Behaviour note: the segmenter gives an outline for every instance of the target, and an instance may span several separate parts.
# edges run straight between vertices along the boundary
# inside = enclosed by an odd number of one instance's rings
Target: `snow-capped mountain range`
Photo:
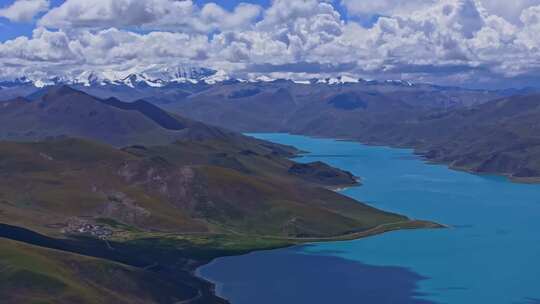
[[[95,86],[116,85],[121,86],[123,85],[134,88],[139,86],[162,87],[174,83],[201,83],[213,84],[231,79],[225,71],[219,71],[206,68],[188,67],[174,67],[176,68],[152,69],[148,69],[142,72],[129,74],[111,71],[100,72],[90,71],[84,71],[78,74],[74,73],[60,76],[48,77],[25,76],[12,80],[0,81],[0,87],[8,87],[22,85],[32,85],[39,88],[55,85],[63,84],[72,85]]]
[[[63,84],[68,85],[78,85],[87,87],[100,86],[125,86],[133,88],[148,87],[152,87],[156,88],[163,87],[173,84],[214,84],[226,81],[251,82],[270,82],[278,80],[267,75],[259,75],[243,78],[233,78],[225,71],[206,68],[178,66],[179,67],[152,68],[136,73],[123,73],[112,71],[86,71],[59,76],[47,77],[25,76],[12,80],[0,81],[0,88],[4,87],[13,87],[23,85],[30,85],[40,88],[50,86]],[[301,80],[295,79],[285,79],[300,84],[324,84],[333,85],[355,83],[382,84],[387,84],[403,86],[413,86],[415,85],[407,81],[397,80],[389,80],[381,82],[377,81],[369,81],[345,75],[337,77],[321,78]]]

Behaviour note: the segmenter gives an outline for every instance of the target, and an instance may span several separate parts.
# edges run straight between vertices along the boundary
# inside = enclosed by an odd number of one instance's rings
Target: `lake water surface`
[[[219,259],[199,270],[199,275],[217,284],[219,295],[230,300],[234,304],[317,304],[450,303],[499,304],[540,303],[540,185],[513,184],[503,177],[481,176],[450,170],[446,166],[426,164],[410,150],[368,146],[357,143],[282,134],[251,134],[257,137],[275,142],[292,145],[310,153],[296,160],[303,162],[322,161],[349,171],[362,178],[364,185],[346,190],[344,194],[382,209],[403,214],[413,218],[431,220],[450,225],[453,229],[400,231],[354,241],[323,243]]]

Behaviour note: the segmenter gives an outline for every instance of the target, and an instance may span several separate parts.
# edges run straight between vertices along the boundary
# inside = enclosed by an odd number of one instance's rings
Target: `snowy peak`
[[[162,69],[149,69],[138,75],[142,77],[142,81],[146,82],[150,81],[149,86],[163,86],[172,83],[190,83],[194,84],[201,83],[213,84],[218,82],[222,82],[230,79],[229,75],[224,71],[219,71],[207,68],[191,67],[180,66],[176,67],[169,67]]]
[[[352,84],[375,85],[409,87],[416,85],[408,81],[400,80],[370,81],[348,75],[342,75],[337,77],[325,78],[299,79],[276,79],[266,75],[254,74],[256,75],[249,75],[246,79],[232,78],[225,71],[206,68],[186,66],[177,66],[175,67],[154,67],[148,68],[140,72],[129,73],[112,71],[85,71],[78,73],[72,73],[68,75],[46,78],[42,78],[31,76],[22,77],[11,81],[0,81],[0,88],[4,88],[25,85],[32,85],[39,88],[50,86],[66,84],[67,85],[76,85],[88,87],[95,86],[124,86],[141,89],[148,88],[157,88],[182,84],[202,84],[210,85],[218,83],[226,83],[232,81],[240,82],[263,83],[267,83],[277,81],[290,81],[297,84],[310,85],[318,84],[333,85],[348,85]]]
[[[78,73],[72,73],[60,76],[46,77],[27,76],[7,81],[0,81],[0,87],[10,87],[24,85],[32,85],[39,88],[50,86],[65,84],[70,85],[80,85],[88,87],[93,86],[100,86],[113,85],[120,86],[125,85],[133,88],[152,87],[163,87],[170,84],[187,83],[196,84],[200,83],[213,84],[231,79],[225,71],[219,71],[206,68],[177,66],[179,67],[151,68],[140,72],[130,73],[126,73],[111,71],[85,71]]]
[[[362,80],[358,78],[354,78],[354,77],[343,75],[345,76],[341,76],[332,78],[317,79],[313,79],[309,82],[314,83],[319,83],[332,85],[345,84],[356,83],[360,83]]]
[[[80,85],[87,86],[105,85],[114,83],[120,76],[113,73],[108,74],[91,71],[85,71],[75,76],[70,78],[66,83],[71,84],[76,84]]]
[[[399,86],[403,86],[410,87],[414,86],[414,84],[408,81],[402,80],[386,80],[385,83],[388,84]]]
[[[146,71],[147,75],[154,79],[159,79],[168,82],[197,82],[202,81],[208,77],[215,75],[218,71],[206,68],[188,67],[180,66],[178,67],[160,69],[152,71],[153,70]]]
[[[125,85],[133,88],[142,86],[157,87],[162,87],[166,85],[166,83],[160,79],[153,79],[144,74],[130,74],[130,75],[126,77],[119,82],[115,82],[112,84],[116,84],[121,83]]]
[[[139,73],[132,73],[126,76],[121,77],[120,75],[112,73],[102,73],[98,77],[96,73],[86,73],[83,77],[75,78],[77,82],[73,84],[125,85],[133,88],[140,87],[163,87],[170,84],[181,83],[189,83],[196,84],[201,82],[211,84],[224,81],[230,79],[227,73],[223,71],[218,71],[206,68],[190,67],[179,66],[173,68],[169,67],[165,68],[151,68]]]

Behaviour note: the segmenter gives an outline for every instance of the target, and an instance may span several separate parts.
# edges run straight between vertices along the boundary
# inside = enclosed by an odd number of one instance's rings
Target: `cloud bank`
[[[307,78],[343,75],[368,78],[387,78],[461,85],[489,85],[495,83],[508,83],[512,79],[533,79],[540,75],[540,0],[519,0],[509,8],[508,1],[490,0],[414,0],[406,1],[390,0],[372,1],[274,0],[268,9],[252,4],[244,3],[229,11],[214,3],[198,6],[191,1],[163,0],[140,1],[136,0],[67,0],[61,6],[51,9],[38,21],[32,37],[20,37],[0,44],[0,77],[10,77],[23,73],[55,75],[86,70],[107,71],[126,74],[151,68],[184,65],[208,67],[224,70],[241,78],[263,74],[275,77]],[[378,16],[375,22],[368,27],[364,27],[352,19],[347,19],[338,12],[337,5],[344,5],[349,15],[364,16]]]

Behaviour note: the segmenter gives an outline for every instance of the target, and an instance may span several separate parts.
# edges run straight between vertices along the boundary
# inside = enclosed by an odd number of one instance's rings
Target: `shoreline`
[[[266,251],[270,251],[298,246],[302,246],[315,243],[325,243],[357,240],[390,232],[404,230],[427,229],[446,229],[451,227],[431,221],[409,219],[409,220],[401,222],[391,223],[380,225],[364,231],[353,232],[338,236],[330,237],[294,238],[288,238],[267,236],[263,236],[263,238],[278,240],[291,241],[290,245],[273,248],[262,249],[260,250],[255,249],[236,256],[241,256],[256,252]],[[196,278],[210,285],[210,292],[215,296],[223,300],[227,303],[231,303],[225,298],[220,294],[220,290],[224,284],[223,282],[215,282],[203,276],[200,272],[200,268],[210,265],[217,260],[228,256],[217,257],[205,263],[201,263],[189,272]],[[329,190],[337,192],[341,192],[351,188],[362,186],[362,178],[355,176],[355,183],[323,187]],[[337,139],[324,137],[310,136],[314,138],[330,139],[340,141],[359,142],[358,140],[342,138]],[[299,150],[291,159],[302,156],[309,155],[309,152]],[[288,133],[295,135],[306,136],[301,134]]]
[[[341,192],[352,188],[361,187],[363,184],[361,178],[355,176],[354,178],[354,182],[349,184],[339,185],[327,186],[323,188],[336,192]]]
[[[452,170],[458,171],[480,176],[494,176],[503,177],[514,183],[525,184],[540,184],[540,177],[519,177],[511,174],[498,172],[478,172],[473,169],[465,167],[455,166],[450,162],[438,161],[430,158],[425,155],[425,152],[421,151],[420,148],[411,145],[393,144],[374,141],[364,141],[360,139],[351,137],[340,137],[336,138],[325,136],[296,133],[294,132],[290,133],[286,132],[285,134],[300,136],[304,136],[316,139],[325,139],[343,142],[359,143],[363,145],[375,147],[381,147],[412,150],[413,154],[417,156],[425,162],[425,163],[433,165],[443,165]]]
[[[278,240],[290,241],[291,245],[282,246],[274,248],[268,248],[259,250],[255,249],[246,252],[235,256],[241,256],[257,252],[271,251],[316,243],[327,243],[357,240],[396,231],[423,229],[445,229],[452,228],[449,226],[430,221],[415,220],[411,220],[400,222],[384,224],[378,226],[364,231],[354,232],[338,236],[330,237],[296,238],[290,238],[263,236],[263,238]],[[218,298],[223,299],[226,303],[230,303],[228,299],[224,298],[221,294],[220,290],[224,284],[223,282],[215,282],[203,276],[200,272],[200,268],[211,265],[219,259],[229,257],[227,256],[221,256],[204,263],[205,262],[198,263],[190,272],[194,278],[201,280],[207,284],[209,284],[210,290],[208,291]],[[191,302],[182,302],[186,304]]]
[[[512,180],[512,177],[506,175],[498,174],[488,174],[475,172],[471,170],[467,170],[466,168],[452,167],[451,164],[447,163],[435,162],[426,158],[427,157],[422,157],[422,155],[417,154],[416,153],[414,157],[410,157],[411,159],[422,160],[422,162],[416,162],[418,166],[421,166],[423,162],[426,165],[446,165],[443,167],[441,167],[441,170],[448,169],[446,168],[456,171],[460,171],[465,172],[468,174],[470,174],[478,176],[485,176],[483,177],[478,177],[478,179],[483,180],[485,179],[487,184],[488,182],[491,187],[495,187],[492,189],[497,189],[497,184],[501,184],[511,182],[517,182],[514,180]],[[218,296],[222,297],[223,293],[221,292],[225,291],[227,296],[228,296],[232,299],[234,299],[237,294],[241,295],[241,290],[236,291],[232,290],[231,289],[230,285],[228,285],[228,280],[226,276],[224,277],[217,275],[219,273],[213,273],[217,271],[212,269],[220,269],[222,262],[225,266],[226,265],[228,264],[227,260],[220,260],[222,261],[218,261],[216,266],[211,266],[204,272],[208,272],[208,274],[213,276],[219,280],[214,281],[207,279],[203,276],[199,276],[202,278],[206,280],[211,282],[217,286],[216,290]],[[409,235],[405,233],[403,234],[398,234],[397,237],[392,237],[391,239],[395,241],[404,238],[412,237],[414,239],[414,235],[407,236]],[[439,220],[449,223],[456,224],[456,228],[459,227],[457,222],[454,223],[452,220],[447,218],[448,217],[443,217],[443,218]],[[449,231],[446,234],[443,230],[442,233],[442,237],[445,239],[447,234],[453,235],[456,233],[461,233],[457,231],[453,232]],[[427,234],[431,235],[428,239],[432,239],[434,240],[440,237],[440,234],[434,235],[435,234],[432,235],[428,230]],[[236,261],[233,265],[241,265],[242,263],[242,259],[239,259],[237,263]],[[241,279],[242,281],[246,280],[243,278],[247,277],[250,272],[245,273],[247,274],[242,275]],[[420,293],[421,292],[427,292],[431,291],[426,288],[427,289],[418,289]],[[377,256],[377,247],[374,247],[374,252],[371,254]],[[452,256],[452,251],[445,251],[444,255],[445,254]],[[333,248],[335,247],[331,244],[327,247],[323,247],[323,248],[328,250],[328,248]],[[225,288],[224,290],[220,289],[219,285],[221,287],[223,283],[225,284]],[[398,151],[396,154],[398,159],[401,154],[399,151]],[[429,242],[425,244],[427,247],[431,246]],[[404,264],[399,264],[399,266],[407,265],[407,263],[402,263]],[[462,178],[466,178],[468,176],[464,175],[461,175]],[[521,180],[520,183],[526,183],[526,181]],[[344,247],[348,247],[348,243],[345,243]],[[391,248],[398,247],[394,245],[390,247],[388,248]],[[391,170],[387,170],[387,172],[391,173],[393,171]],[[495,230],[497,224],[495,223],[493,227],[494,227]],[[474,243],[471,243],[472,248],[474,248]],[[489,190],[484,191],[488,194],[489,194]],[[478,227],[474,227],[471,229],[478,229]],[[443,188],[447,186],[441,185],[442,189]],[[300,247],[304,245],[304,244],[300,245],[296,245]],[[404,211],[403,211],[405,215],[408,212]],[[461,187],[461,184],[456,184],[460,187]],[[438,208],[433,210],[437,212]],[[475,224],[471,224],[471,226],[476,226]],[[448,240],[452,240],[455,238],[451,237],[452,238]],[[474,202],[474,198],[470,200]],[[378,244],[375,240],[374,244]],[[452,248],[451,244],[448,248]],[[358,260],[360,261],[363,259],[359,258]],[[429,277],[429,273],[425,275]],[[407,201],[407,198],[405,198],[404,201]],[[482,209],[486,209],[482,206],[481,207]],[[250,257],[245,259],[250,260]],[[411,152],[412,149],[407,150]],[[448,201],[452,200],[450,197]],[[386,207],[388,208],[392,208],[390,204],[390,207]],[[458,257],[455,259],[459,261]],[[219,281],[221,278],[223,282]],[[360,195],[360,200],[362,196],[363,195]],[[420,213],[423,215],[426,213]],[[503,212],[502,216],[505,216]],[[418,253],[415,250],[414,253]],[[422,259],[421,255],[419,259]],[[448,286],[454,286],[449,284]],[[447,174],[452,174],[450,173],[444,173]],[[461,204],[460,206],[464,205],[465,204]],[[448,205],[444,204],[446,205],[444,206],[450,206]],[[429,215],[431,213],[428,213],[428,217]],[[352,141],[355,142],[359,142],[357,141]],[[370,176],[372,175],[368,175],[366,176]],[[384,178],[384,174],[383,177],[380,178]],[[497,195],[496,193],[493,195]],[[450,218],[452,218],[453,214]],[[450,228],[452,227],[448,227],[446,228]],[[413,232],[411,233],[415,233],[417,232]],[[320,242],[316,242],[314,243],[318,243]],[[415,265],[417,264],[413,264],[411,265]],[[467,179],[464,180],[467,181]],[[467,206],[464,207],[467,208]],[[422,231],[419,232],[422,233]],[[200,272],[197,273],[200,274]],[[447,201],[442,201],[445,202]],[[410,209],[405,209],[408,210]],[[359,241],[362,242],[364,241]],[[363,247],[358,247],[361,248]],[[385,261],[387,260],[382,260]]]
[[[441,161],[430,158],[422,151],[418,147],[403,145],[396,145],[376,143],[363,142],[358,140],[353,139],[352,142],[357,142],[369,146],[383,147],[403,149],[408,149],[412,150],[414,154],[427,164],[434,165],[443,165],[452,170],[466,173],[479,176],[493,176],[506,178],[510,182],[522,184],[540,184],[540,177],[517,177],[513,175],[508,173],[494,172],[479,172],[467,167],[457,166],[450,162]]]

